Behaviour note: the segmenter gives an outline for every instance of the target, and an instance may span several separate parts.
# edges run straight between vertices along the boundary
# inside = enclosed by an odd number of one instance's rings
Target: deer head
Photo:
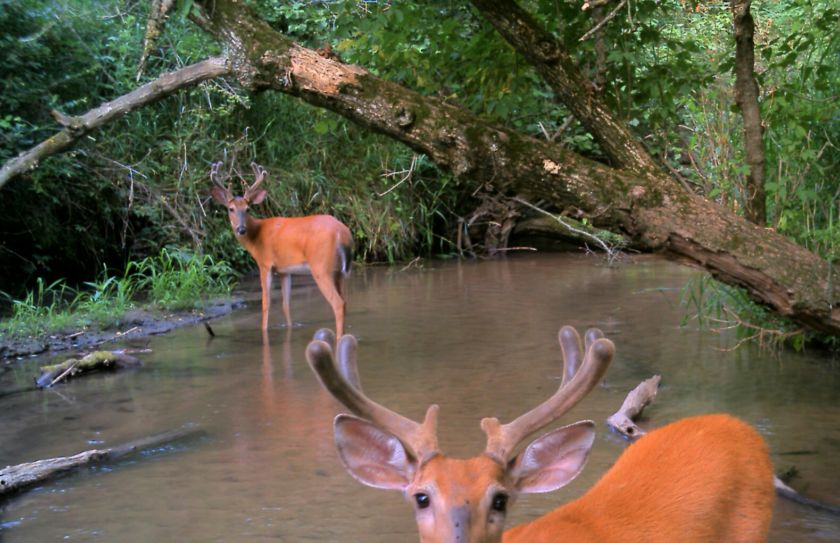
[[[580,401],[602,377],[614,354],[614,345],[596,329],[588,330],[584,347],[577,332],[572,327],[564,327],[559,334],[565,368],[560,387],[548,400],[508,424],[501,424],[496,418],[485,418],[480,422],[487,439],[484,453],[469,459],[448,458],[440,452],[436,432],[438,405],[430,405],[422,422],[415,422],[376,403],[362,392],[357,369],[355,337],[344,335],[337,345],[337,362],[329,341],[317,335],[305,351],[308,362],[329,392],[355,415],[339,414],[334,421],[335,441],[341,458],[348,472],[361,483],[377,488],[399,490],[413,506],[421,542],[428,543],[446,542],[489,543],[501,541],[507,509],[519,494],[551,491],[563,486],[576,477],[583,468],[594,439],[594,422],[582,421],[550,431],[530,442],[521,452],[515,453],[516,447],[530,435],[554,421]]]
[[[242,196],[234,196],[229,187],[224,185],[220,179],[219,170],[221,162],[212,163],[210,174],[210,178],[214,185],[211,191],[212,197],[220,204],[227,207],[231,225],[236,235],[244,237],[247,233],[247,222],[249,206],[261,204],[267,193],[265,189],[260,187],[268,172],[258,164],[252,162],[251,166],[254,173],[255,181],[247,188]],[[231,176],[227,175],[225,180]]]

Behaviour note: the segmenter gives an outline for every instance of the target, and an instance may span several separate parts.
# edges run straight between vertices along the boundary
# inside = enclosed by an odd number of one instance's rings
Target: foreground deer
[[[473,543],[496,542],[548,543],[558,541],[580,543],[753,543],[766,541],[774,498],[773,474],[767,448],[761,437],[751,427],[727,415],[707,415],[685,419],[651,432],[630,447],[587,494],[529,523],[503,532],[506,511],[519,493],[549,492],[565,485],[581,472],[594,440],[594,422],[582,421],[547,432],[515,455],[516,445],[572,408],[601,379],[614,355],[614,344],[594,328],[586,333],[585,351],[576,330],[564,326],[559,335],[564,361],[563,379],[557,392],[541,405],[504,426],[494,417],[480,421],[488,440],[483,454],[470,459],[448,459],[438,448],[436,432],[437,405],[430,406],[422,423],[414,422],[370,400],[361,390],[356,364],[356,338],[347,334],[338,343],[338,367],[330,343],[315,338],[306,349],[307,360],[329,392],[355,415],[338,415],[333,424],[338,453],[351,475],[364,484],[378,488],[400,490],[413,505],[421,542]]]
[[[213,184],[212,195],[217,202],[227,207],[230,222],[237,239],[258,263],[262,293],[262,331],[267,330],[273,269],[281,277],[282,303],[286,324],[292,326],[289,304],[292,274],[311,273],[318,287],[332,308],[335,318],[336,330],[339,337],[343,333],[345,309],[343,282],[350,269],[352,258],[352,241],[349,229],[334,217],[327,215],[316,215],[301,217],[274,217],[263,219],[254,218],[248,213],[250,205],[259,205],[266,197],[266,190],[260,187],[267,174],[266,170],[257,164],[252,163],[256,181],[240,196],[235,196],[219,180],[220,161],[212,165],[210,175]]]

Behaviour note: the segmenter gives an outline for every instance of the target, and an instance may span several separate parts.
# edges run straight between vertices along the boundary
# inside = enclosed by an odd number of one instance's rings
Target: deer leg
[[[292,320],[290,314],[290,306],[291,284],[292,276],[288,273],[280,274],[281,280],[282,306],[286,322],[288,328],[292,328]]]
[[[345,307],[345,302],[339,290],[341,287],[335,284],[332,271],[312,270],[312,274],[315,281],[320,290],[332,308],[335,317],[336,327],[336,338],[340,338],[343,334]]]
[[[270,293],[272,281],[272,275],[271,268],[264,268],[260,267],[260,280],[262,291],[262,330],[265,331],[268,329],[268,319],[270,303]]]
[[[344,272],[338,271],[334,272],[333,281],[337,291],[340,297],[346,302],[346,299],[344,289],[344,280],[346,276]]]

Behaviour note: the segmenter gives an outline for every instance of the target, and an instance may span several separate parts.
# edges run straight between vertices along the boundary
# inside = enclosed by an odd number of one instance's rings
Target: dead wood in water
[[[71,358],[59,364],[40,367],[40,373],[36,380],[36,386],[41,389],[49,387],[78,375],[97,371],[122,369],[138,367],[142,364],[138,359],[121,351],[96,351],[79,359]]]
[[[619,410],[607,419],[607,424],[621,434],[630,439],[634,439],[647,433],[635,424],[634,419],[640,415],[642,411],[656,396],[661,378],[658,374],[642,382],[628,394]]]
[[[117,446],[109,448],[88,450],[69,457],[56,457],[12,466],[8,466],[0,471],[0,499],[32,486],[54,479],[78,468],[115,461],[131,454],[154,448],[158,448],[184,438],[201,436],[205,432],[195,427],[183,427],[178,429],[142,438]]]

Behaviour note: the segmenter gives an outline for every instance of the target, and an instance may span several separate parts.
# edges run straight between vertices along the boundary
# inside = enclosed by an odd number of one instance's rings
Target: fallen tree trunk
[[[40,367],[40,375],[35,379],[36,386],[41,389],[50,387],[62,381],[67,380],[82,374],[100,371],[105,371],[138,367],[142,364],[139,359],[119,351],[96,351],[79,359],[71,358],[59,364]]]
[[[658,374],[646,380],[643,381],[628,394],[618,411],[612,415],[607,420],[607,424],[616,431],[629,439],[635,439],[647,433],[635,424],[635,419],[640,415],[643,410],[656,396],[661,378]]]
[[[23,490],[34,485],[57,478],[73,470],[95,464],[99,464],[116,461],[128,455],[152,448],[157,448],[188,437],[199,437],[205,433],[196,427],[184,427],[178,429],[146,437],[111,448],[88,450],[72,456],[51,458],[12,466],[8,466],[0,471],[0,497],[5,497]]]
[[[662,252],[702,267],[726,283],[745,288],[754,299],[773,308],[778,313],[815,330],[840,335],[840,301],[833,288],[829,263],[788,239],[756,225],[684,189],[664,174],[610,168],[545,141],[485,121],[466,109],[434,97],[427,97],[375,76],[360,66],[344,64],[301,46],[280,35],[245,6],[230,0],[197,1],[205,16],[194,19],[226,46],[239,83],[252,91],[277,90],[338,113],[359,124],[389,136],[430,157],[438,165],[476,183],[491,183],[498,192],[520,194],[532,201],[542,200],[559,209],[573,207],[584,211],[594,225],[629,236],[640,249]],[[605,138],[614,132],[603,128]]]

